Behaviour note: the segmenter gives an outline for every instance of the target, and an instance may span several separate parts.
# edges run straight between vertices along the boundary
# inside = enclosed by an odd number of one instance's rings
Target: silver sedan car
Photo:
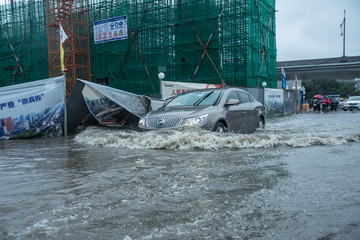
[[[343,110],[346,111],[348,110],[353,111],[355,109],[356,109],[360,110],[360,96],[351,96],[353,97],[349,97],[347,101],[344,103]]]
[[[258,128],[265,128],[265,115],[264,106],[248,93],[238,88],[229,88],[225,87],[220,89],[208,89],[194,90],[182,93],[156,110],[151,111],[139,120],[139,130],[177,129],[189,127],[198,127],[209,131],[226,132],[232,132],[249,133],[254,131]]]

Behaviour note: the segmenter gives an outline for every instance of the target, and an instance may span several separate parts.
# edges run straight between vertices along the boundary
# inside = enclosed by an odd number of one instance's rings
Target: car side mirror
[[[239,99],[229,99],[228,103],[225,104],[225,106],[227,106],[236,105],[240,103]]]

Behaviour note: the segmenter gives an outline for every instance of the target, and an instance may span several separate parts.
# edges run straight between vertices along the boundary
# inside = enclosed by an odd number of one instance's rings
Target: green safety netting
[[[37,80],[44,79],[49,77],[48,64],[47,32],[46,23],[46,11],[45,2],[39,1],[14,1],[14,4],[0,5],[0,86],[5,86]]]
[[[223,79],[226,84],[248,87],[260,86],[263,81],[267,82],[267,86],[276,88],[276,50],[275,27],[275,0],[156,0],[151,1],[129,0],[88,0],[90,32],[91,65],[92,81],[101,83],[105,79],[109,86],[138,94],[159,94],[159,80],[157,76],[159,72],[164,72],[168,81],[190,81],[202,83],[215,83],[220,84]],[[17,65],[16,60],[2,28],[0,35],[0,86],[2,86],[41,79],[48,77],[48,53],[46,27],[46,7],[44,2],[38,1],[23,0],[12,5],[2,5],[0,15],[3,24],[16,53],[20,53],[19,62],[23,70],[25,79],[18,68],[13,82],[14,73]],[[128,39],[104,43],[94,44],[93,27],[93,21],[127,15],[128,33]],[[206,54],[203,48],[207,48]]]

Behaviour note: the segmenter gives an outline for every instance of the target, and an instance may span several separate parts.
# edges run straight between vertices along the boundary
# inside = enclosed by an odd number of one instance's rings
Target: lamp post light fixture
[[[262,86],[265,88],[267,85],[267,83],[266,82],[262,82]]]
[[[301,98],[301,102],[302,104],[306,103],[305,98],[306,91],[304,86],[303,85],[300,89]]]
[[[158,75],[158,77],[161,81],[162,80],[165,78],[165,74],[162,72],[161,71]]]

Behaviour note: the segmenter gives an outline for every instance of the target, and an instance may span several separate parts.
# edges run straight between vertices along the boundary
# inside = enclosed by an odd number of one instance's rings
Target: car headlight
[[[144,126],[146,125],[146,119],[141,117],[139,121],[139,125]]]
[[[206,120],[208,116],[208,114],[204,115],[198,117],[188,118],[183,121],[182,125],[189,126],[199,125],[206,121]]]

